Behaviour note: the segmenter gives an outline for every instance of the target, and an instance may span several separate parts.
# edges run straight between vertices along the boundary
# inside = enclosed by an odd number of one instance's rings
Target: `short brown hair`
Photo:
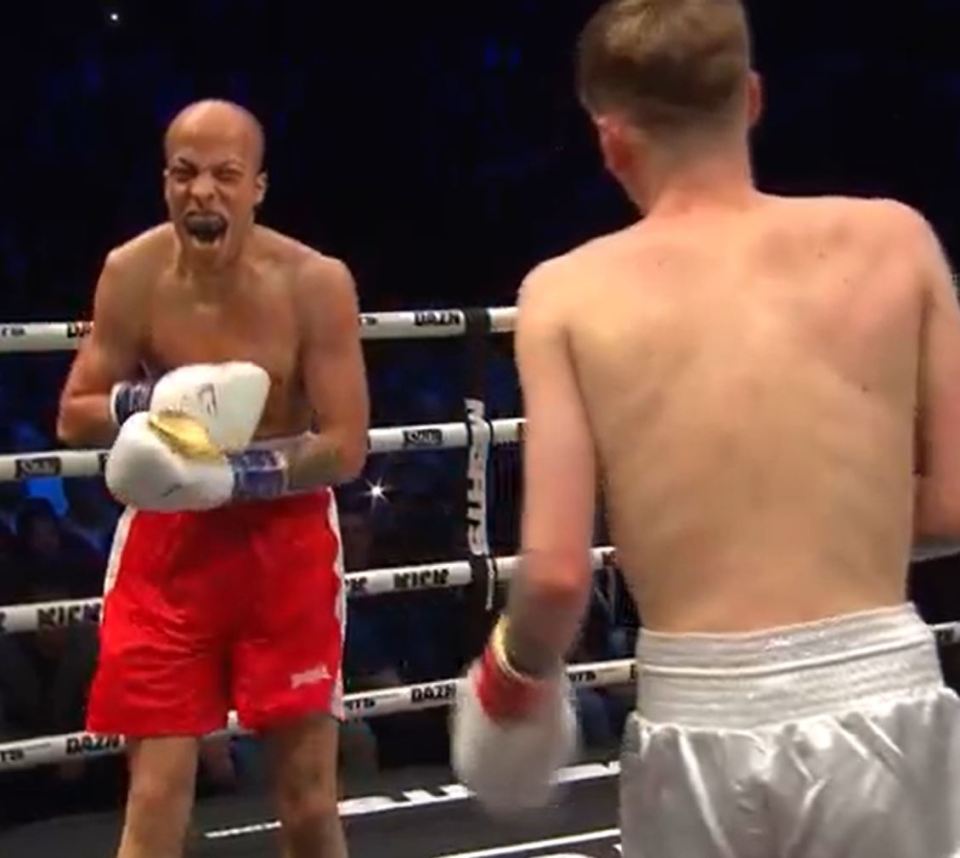
[[[730,118],[740,102],[751,63],[750,33],[741,0],[610,0],[595,13],[582,32],[578,47],[577,70],[579,97],[587,110],[594,113],[621,112],[631,123],[653,135],[680,132],[717,125]]]

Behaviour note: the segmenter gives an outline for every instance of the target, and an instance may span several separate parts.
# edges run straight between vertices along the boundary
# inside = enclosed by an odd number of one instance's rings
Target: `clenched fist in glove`
[[[483,655],[473,665],[458,690],[451,730],[453,768],[464,784],[473,790],[481,803],[491,812],[504,815],[545,805],[552,794],[557,771],[572,760],[577,748],[578,732],[570,685],[562,665],[549,677],[535,678],[522,675],[510,665],[504,644],[507,619],[501,618]]]
[[[213,444],[219,449],[231,452],[243,450],[250,444],[259,423],[270,387],[269,375],[261,367],[249,362],[229,362],[220,364],[191,364],[170,371],[156,382],[123,382],[115,385],[111,393],[110,408],[115,422],[121,426],[132,414],[146,411],[156,414],[172,414],[190,417],[204,426]]]
[[[286,487],[286,459],[280,452],[244,449],[252,440],[262,414],[269,388],[269,378],[263,369],[251,363],[234,362],[223,364],[201,364],[182,367],[164,376],[154,385],[117,385],[112,396],[112,412],[122,425],[106,464],[106,482],[113,495],[122,502],[137,509],[163,511],[211,509],[233,500],[273,497],[283,493]]]

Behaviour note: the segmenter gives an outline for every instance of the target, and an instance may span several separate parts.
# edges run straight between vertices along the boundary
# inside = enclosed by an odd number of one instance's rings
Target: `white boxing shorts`
[[[943,684],[933,634],[910,604],[811,623],[739,635],[668,635],[643,632],[638,642],[638,710],[628,721],[623,748],[620,807],[624,855],[628,858],[943,858],[960,855],[960,699]]]

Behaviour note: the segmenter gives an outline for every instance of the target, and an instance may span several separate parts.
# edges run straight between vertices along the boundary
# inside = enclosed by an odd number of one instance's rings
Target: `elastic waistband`
[[[854,707],[923,694],[943,686],[933,633],[909,603],[899,606],[745,634],[715,635],[674,635],[642,631],[637,644],[638,680],[638,710],[647,721],[706,727],[747,728],[843,711]]]

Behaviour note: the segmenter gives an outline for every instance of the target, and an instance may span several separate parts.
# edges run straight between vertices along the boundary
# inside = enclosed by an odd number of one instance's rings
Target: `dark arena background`
[[[618,735],[631,702],[629,662],[637,625],[610,553],[598,553],[593,604],[573,662],[614,666],[581,669],[577,694],[585,743],[583,760],[566,772],[559,808],[508,824],[491,823],[479,813],[448,770],[446,709],[456,677],[476,653],[491,618],[487,598],[494,571],[504,573],[516,548],[521,457],[516,419],[522,414],[509,333],[487,333],[492,314],[449,311],[512,306],[521,277],[538,262],[634,216],[603,168],[572,87],[573,40],[596,3],[585,0],[489,0],[485,2],[356,3],[237,0],[103,2],[41,0],[5,6],[0,42],[0,183],[0,443],[8,461],[0,467],[0,783],[0,856],[106,856],[115,848],[125,776],[119,741],[83,735],[85,695],[97,653],[98,598],[117,511],[103,486],[97,459],[82,462],[75,478],[60,458],[28,455],[58,450],[54,428],[58,395],[76,343],[86,334],[94,283],[108,250],[164,218],[161,182],[163,129],[182,105],[205,96],[228,98],[249,107],[266,126],[269,191],[260,220],[350,264],[365,314],[434,310],[417,318],[422,328],[458,336],[366,340],[373,427],[384,431],[360,481],[339,490],[346,564],[351,573],[346,671],[352,718],[342,737],[343,813],[353,856],[616,855],[615,777]],[[957,192],[960,182],[960,2],[917,0],[908,4],[757,0],[749,4],[768,106],[755,138],[756,177],[763,189],[790,194],[840,193],[899,198],[926,213],[954,260],[960,248]],[[191,855],[276,855],[261,748],[249,735],[213,737],[203,751]],[[911,590],[928,622],[949,622],[960,616],[957,558],[948,551],[912,566]],[[33,324],[65,321],[50,348],[25,354],[19,346],[48,336]],[[948,681],[956,682],[958,646],[941,650]],[[484,419],[466,421],[466,400],[483,402]],[[478,515],[487,527],[487,546],[475,543]],[[382,329],[386,316],[369,316],[365,330]]]

